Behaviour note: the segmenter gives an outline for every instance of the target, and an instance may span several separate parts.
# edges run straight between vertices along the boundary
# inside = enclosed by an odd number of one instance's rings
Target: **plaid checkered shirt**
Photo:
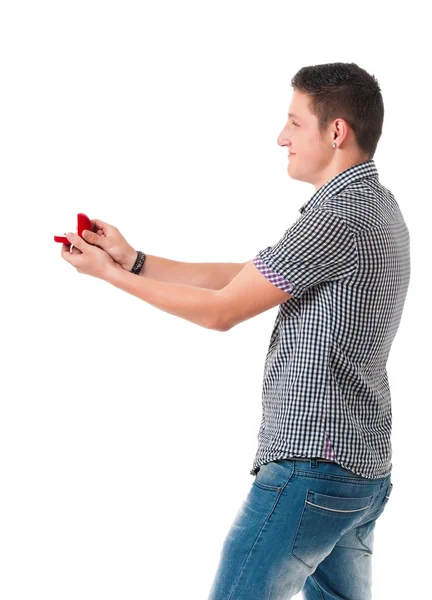
[[[301,215],[274,245],[262,249],[253,260],[255,266],[271,283],[294,296],[279,305],[265,361],[262,388],[262,418],[258,436],[258,447],[250,474],[255,475],[262,464],[285,458],[321,457],[332,460],[359,475],[373,479],[387,476],[392,470],[391,430],[392,426],[391,396],[386,366],[391,346],[400,322],[410,277],[410,241],[408,228],[393,194],[380,183],[375,162],[371,158],[346,169],[321,186],[299,210]]]

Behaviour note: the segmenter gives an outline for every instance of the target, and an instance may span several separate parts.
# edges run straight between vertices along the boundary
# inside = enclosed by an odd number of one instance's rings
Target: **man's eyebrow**
[[[294,114],[292,113],[288,113],[288,117],[291,117],[297,119],[301,121],[303,119],[301,119]]]

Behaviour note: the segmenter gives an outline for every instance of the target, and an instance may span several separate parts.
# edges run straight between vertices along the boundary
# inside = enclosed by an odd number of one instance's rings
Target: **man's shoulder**
[[[369,229],[373,229],[383,223],[383,216],[391,209],[397,209],[398,205],[392,193],[375,178],[367,182],[363,181],[353,182],[336,194],[328,198],[321,204],[319,208],[329,212],[344,221],[348,228],[353,232],[363,232]]]

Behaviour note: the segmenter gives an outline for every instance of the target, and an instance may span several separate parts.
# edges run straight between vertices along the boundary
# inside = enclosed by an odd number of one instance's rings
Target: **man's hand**
[[[110,255],[115,262],[121,265],[124,270],[131,271],[137,257],[137,253],[116,227],[97,219],[91,220],[92,226],[91,230],[84,230],[82,234],[85,241],[100,248]]]
[[[90,275],[94,277],[106,280],[114,270],[118,269],[123,270],[122,267],[111,258],[108,253],[95,246],[86,243],[78,234],[68,233],[67,237],[71,244],[70,249],[67,244],[62,244],[61,255],[64,259],[77,269],[79,273]]]

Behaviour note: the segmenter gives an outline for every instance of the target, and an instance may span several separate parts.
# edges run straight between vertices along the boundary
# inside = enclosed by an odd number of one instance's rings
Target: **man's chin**
[[[293,179],[296,179],[295,174],[295,170],[292,168],[290,162],[287,167],[287,172],[289,176]]]
[[[305,181],[298,173],[297,174],[295,169],[290,169],[290,165],[288,165],[287,169],[287,173],[289,177],[293,180],[301,181],[305,182]]]

